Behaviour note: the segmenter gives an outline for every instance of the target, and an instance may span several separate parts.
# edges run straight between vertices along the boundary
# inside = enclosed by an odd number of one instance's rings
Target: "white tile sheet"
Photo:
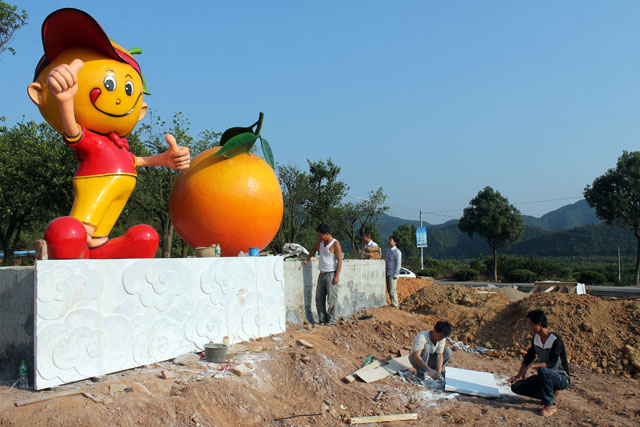
[[[241,257],[236,258],[81,260],[38,261],[36,266],[35,343],[35,388],[41,389],[168,359],[198,349],[210,341],[221,342],[225,335],[231,335],[232,343],[286,331],[283,263],[281,257]]]
[[[457,392],[463,394],[486,397],[499,397],[500,393],[496,383],[494,375],[491,373],[450,367],[446,367],[445,384],[445,391]]]

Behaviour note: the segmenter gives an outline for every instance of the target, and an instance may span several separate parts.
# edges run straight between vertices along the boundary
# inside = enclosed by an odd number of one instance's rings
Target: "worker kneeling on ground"
[[[431,378],[435,380],[441,379],[444,374],[446,365],[450,359],[452,353],[451,349],[445,346],[446,339],[451,333],[452,329],[452,325],[445,321],[438,321],[432,331],[420,331],[414,340],[409,360],[411,364],[416,370],[417,378],[421,380],[426,379],[427,372]]]
[[[527,315],[528,327],[534,335],[531,346],[525,356],[518,373],[509,380],[513,392],[517,394],[540,399],[543,405],[542,416],[550,416],[556,411],[555,400],[558,391],[566,389],[569,385],[569,366],[564,344],[560,336],[550,331],[545,313],[540,309],[531,311]],[[530,368],[538,369],[538,374],[527,378],[527,374]]]

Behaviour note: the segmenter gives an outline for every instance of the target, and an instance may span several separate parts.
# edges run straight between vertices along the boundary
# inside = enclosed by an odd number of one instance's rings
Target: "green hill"
[[[572,204],[564,206],[548,213],[539,218],[523,215],[523,220],[526,225],[541,228],[547,230],[558,230],[602,223],[602,221],[596,217],[594,209],[589,206],[586,200],[582,199]]]
[[[623,254],[635,254],[637,247],[637,240],[631,231],[605,225],[595,215],[593,209],[589,207],[584,199],[573,204],[562,207],[546,214],[540,218],[524,216],[525,230],[523,237],[517,242],[499,251],[501,253],[526,256],[608,256],[616,254],[619,246]],[[427,227],[429,247],[425,248],[424,255],[435,258],[473,258],[492,253],[485,239],[475,235],[472,239],[458,229],[457,219],[438,225],[423,224]],[[378,224],[383,244],[389,236],[400,224],[419,225],[419,221],[405,219],[384,215]]]

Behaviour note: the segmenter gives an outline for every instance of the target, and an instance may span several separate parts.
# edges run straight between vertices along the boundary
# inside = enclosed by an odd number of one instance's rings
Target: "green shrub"
[[[425,270],[430,269],[435,269],[441,277],[451,277],[459,269],[452,261],[446,260],[437,260],[430,257],[426,257],[423,264]]]
[[[417,273],[417,276],[423,276],[436,278],[437,277],[439,272],[438,271],[436,268],[425,268]]]
[[[536,281],[536,274],[532,271],[525,269],[516,269],[512,270],[506,275],[509,282],[520,283],[528,283]]]
[[[467,268],[459,271],[455,273],[455,280],[460,281],[468,281],[475,280],[479,277],[479,272],[476,270],[471,268]]]
[[[506,255],[498,255],[498,274],[504,274],[501,272],[509,272],[522,269],[534,272],[537,278],[541,280],[571,280],[573,273],[571,268],[565,263],[560,262],[551,259],[539,257],[522,257]],[[484,259],[485,268],[489,272],[493,272],[493,257],[488,257]],[[504,277],[508,280],[508,273]]]
[[[491,270],[489,270],[489,267],[485,264],[485,260],[483,258],[479,258],[471,261],[468,267],[477,271],[479,275],[481,275],[485,277],[490,277],[488,276],[492,275],[493,269],[493,262],[491,257],[491,267],[490,265]]]
[[[607,281],[606,277],[602,274],[596,271],[582,271],[577,276],[577,281],[584,284],[589,285],[598,285],[606,283]]]

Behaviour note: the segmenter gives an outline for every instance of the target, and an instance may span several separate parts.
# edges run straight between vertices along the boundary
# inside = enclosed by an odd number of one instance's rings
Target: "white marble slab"
[[[198,349],[210,341],[219,342],[228,334],[236,342],[286,331],[283,262],[282,257],[241,257],[231,258],[88,260],[38,261],[36,265],[35,324],[35,386],[37,390],[164,360]]]
[[[446,367],[445,382],[445,391],[457,392],[463,394],[486,397],[499,397],[500,393],[496,383],[494,375],[491,373],[450,367]]]

